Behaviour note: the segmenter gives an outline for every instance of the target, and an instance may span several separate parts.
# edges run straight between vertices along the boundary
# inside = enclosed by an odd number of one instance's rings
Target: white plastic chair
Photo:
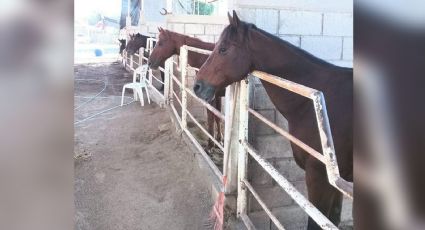
[[[133,82],[131,83],[125,84],[123,87],[122,93],[121,106],[123,106],[124,98],[124,94],[126,89],[132,89],[134,93],[134,100],[138,100],[137,99],[138,96],[140,98],[141,106],[144,106],[143,90],[142,89],[144,88],[146,92],[147,96],[148,102],[150,105],[150,101],[149,92],[148,91],[146,78],[148,70],[148,65],[142,65],[135,69],[133,73]],[[139,82],[137,80],[137,75],[140,75]]]

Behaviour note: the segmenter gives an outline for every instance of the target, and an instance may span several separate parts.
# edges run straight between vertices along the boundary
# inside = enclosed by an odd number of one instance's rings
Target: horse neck
[[[269,73],[303,85],[323,91],[329,90],[329,80],[336,79],[332,77],[342,69],[325,62],[286,42],[278,40],[263,32],[253,31],[250,37],[249,47],[251,51],[252,69]],[[280,112],[289,120],[298,116],[294,111],[301,106],[305,105],[307,99],[303,97],[289,92],[273,84],[261,80],[262,83],[272,101]],[[280,103],[284,97],[285,103]]]
[[[212,51],[214,49],[215,45],[214,43],[205,42],[200,40],[200,39],[193,38],[188,36],[186,36],[185,43],[185,45],[198,48],[207,50]]]
[[[315,82],[318,75],[334,72],[336,67],[311,55],[299,48],[292,45],[285,41],[279,40],[268,35],[263,32],[253,30],[250,43],[250,48],[252,52],[252,64],[253,69],[266,72],[280,77],[284,76],[288,80],[301,84],[305,83],[310,85]]]
[[[201,40],[184,35],[182,35],[176,34],[179,36],[176,41],[177,46],[176,51],[177,54],[180,54],[180,48],[184,45],[185,45],[201,49],[209,50],[211,51],[214,49],[215,45],[214,43],[210,43],[201,41]],[[188,54],[188,64],[193,67],[198,68],[200,68],[207,59],[208,55],[201,54],[196,52],[189,51]]]

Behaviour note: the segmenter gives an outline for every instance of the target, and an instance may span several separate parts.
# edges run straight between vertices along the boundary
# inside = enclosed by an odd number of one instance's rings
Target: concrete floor
[[[141,107],[138,101],[129,105],[109,111],[92,119],[75,125],[75,229],[88,230],[97,229],[102,230],[161,229],[205,229],[205,224],[212,206],[210,202],[210,185],[199,167],[194,154],[175,133],[167,112],[154,104]],[[97,79],[102,81],[75,81],[75,108],[89,99],[80,97],[96,95],[103,87],[103,81],[107,82],[106,90],[96,99],[75,111],[75,121],[81,120],[93,114],[119,104],[122,85],[132,81],[132,76],[125,71],[120,64],[108,64],[75,65],[75,79]],[[126,97],[127,102],[132,100]]]

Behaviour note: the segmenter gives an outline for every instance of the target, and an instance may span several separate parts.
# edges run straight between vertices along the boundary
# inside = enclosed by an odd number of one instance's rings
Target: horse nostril
[[[196,82],[193,88],[195,93],[199,93],[199,92],[201,89],[201,83],[197,82]]]

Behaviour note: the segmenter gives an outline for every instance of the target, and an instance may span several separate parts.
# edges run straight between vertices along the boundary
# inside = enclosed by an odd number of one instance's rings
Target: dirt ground
[[[146,229],[150,230],[163,229],[206,229],[205,224],[212,206],[210,202],[210,187],[205,177],[199,168],[194,154],[176,134],[167,112],[154,104],[141,107],[139,102],[134,102],[128,105],[111,110],[75,125],[75,220],[75,229],[82,230],[117,230]],[[132,76],[124,70],[120,63],[105,64],[75,65],[75,79],[97,79],[97,81],[75,80],[75,121],[80,121],[103,110],[119,105],[122,85],[132,81]],[[87,103],[90,98],[100,92],[104,86],[106,81],[106,88],[97,98]],[[125,102],[131,102],[131,98],[127,96]]]

